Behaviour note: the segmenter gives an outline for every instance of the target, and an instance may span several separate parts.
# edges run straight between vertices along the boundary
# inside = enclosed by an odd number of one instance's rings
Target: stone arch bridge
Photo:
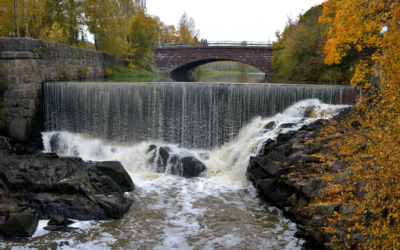
[[[207,63],[218,61],[234,61],[244,63],[252,66],[264,72],[267,77],[271,72],[272,52],[272,48],[268,46],[177,46],[173,47],[160,47],[155,49],[155,67],[154,71],[158,73],[170,74],[185,73],[194,68]]]

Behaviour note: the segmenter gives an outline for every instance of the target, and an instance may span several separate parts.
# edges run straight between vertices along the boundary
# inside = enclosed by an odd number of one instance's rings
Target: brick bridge
[[[170,74],[181,73],[185,73],[194,68],[207,63],[218,61],[234,61],[244,63],[252,66],[262,71],[268,76],[271,72],[272,48],[265,46],[194,46],[182,47],[176,46],[178,47],[163,47],[155,49],[155,63],[156,65],[154,71],[158,73]]]

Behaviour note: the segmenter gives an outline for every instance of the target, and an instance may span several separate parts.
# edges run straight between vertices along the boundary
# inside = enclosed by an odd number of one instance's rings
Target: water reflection
[[[264,81],[265,79],[265,74],[263,73],[250,73],[246,74],[237,74],[203,75],[173,75],[169,76],[173,81],[180,82],[208,82],[219,83],[223,82],[236,83],[259,83]]]

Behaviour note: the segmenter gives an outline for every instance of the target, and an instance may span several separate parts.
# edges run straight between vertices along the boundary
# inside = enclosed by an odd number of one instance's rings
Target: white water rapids
[[[262,149],[263,142],[270,138],[274,139],[280,133],[298,129],[303,125],[319,118],[329,118],[343,106],[323,104],[316,99],[299,101],[281,113],[269,118],[256,117],[240,130],[234,140],[209,150],[179,148],[179,146],[155,141],[140,142],[133,145],[101,141],[97,139],[67,132],[43,132],[45,151],[57,153],[62,156],[77,156],[87,160],[101,161],[110,160],[119,160],[131,176],[136,186],[135,191],[129,194],[136,202],[122,220],[78,222],[72,226],[80,227],[80,231],[72,233],[62,233],[50,232],[43,229],[47,221],[42,221],[32,240],[25,242],[11,240],[0,242],[0,248],[5,249],[166,249],[300,249],[303,241],[294,237],[296,225],[285,218],[280,210],[270,206],[258,195],[256,189],[246,180],[246,171],[250,156],[257,156]],[[203,177],[189,179],[164,173],[155,173],[148,162],[149,156],[146,152],[151,144],[158,146],[168,146],[174,154],[194,156],[205,164],[208,170]],[[304,118],[304,107],[316,106],[317,118]],[[57,151],[51,148],[50,138],[58,133]],[[264,126],[274,120],[278,125],[272,130],[265,130]],[[296,123],[295,127],[282,129],[278,126],[284,123]]]

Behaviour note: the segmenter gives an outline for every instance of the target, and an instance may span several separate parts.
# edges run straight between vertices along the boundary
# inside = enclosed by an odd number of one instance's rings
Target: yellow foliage
[[[347,229],[360,232],[370,240],[361,242],[361,248],[370,249],[400,249],[400,204],[399,200],[400,196],[400,90],[400,1],[392,1],[373,0],[365,1],[340,0],[330,0],[323,3],[324,10],[319,22],[324,23],[334,20],[325,49],[327,55],[325,63],[329,64],[340,63],[342,58],[348,53],[367,53],[367,56],[358,62],[352,82],[353,85],[364,86],[363,100],[357,107],[355,114],[345,121],[339,124],[331,124],[325,131],[325,137],[335,138],[337,131],[345,131],[340,137],[331,143],[338,143],[337,148],[345,161],[349,163],[352,173],[351,177],[339,198],[346,204],[356,204],[357,208],[354,213],[347,218],[354,225]],[[371,74],[379,78],[379,82],[371,85]],[[355,198],[362,192],[366,192],[364,199]],[[321,200],[328,200],[333,197],[320,197]],[[334,230],[328,226],[327,230]]]

